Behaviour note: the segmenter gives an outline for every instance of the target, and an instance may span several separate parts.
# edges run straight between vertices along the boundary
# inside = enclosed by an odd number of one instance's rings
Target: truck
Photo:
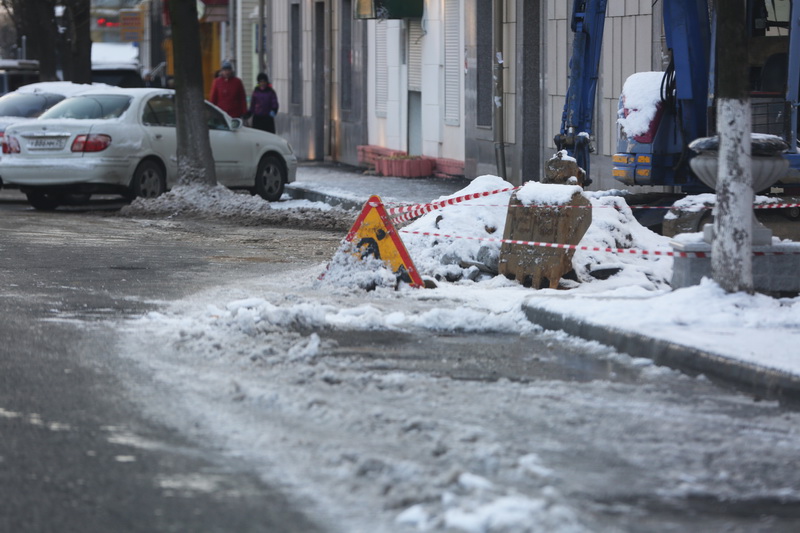
[[[663,23],[669,62],[663,73],[638,78],[638,88],[657,92],[655,107],[647,124],[640,128],[624,127],[630,111],[624,89],[620,99],[618,115],[623,126],[618,128],[616,152],[612,158],[613,178],[626,185],[662,187],[675,192],[672,201],[677,196],[710,191],[693,172],[689,163],[695,155],[689,146],[696,139],[712,136],[716,133],[715,96],[717,66],[715,61],[716,25],[715,1],[707,0],[662,0],[656,4],[663,11]],[[780,194],[800,194],[800,156],[797,137],[800,76],[800,0],[746,0],[749,78],[749,94],[751,103],[753,132],[780,136],[789,147],[782,156],[789,160],[788,169],[771,190]],[[566,150],[589,175],[594,109],[607,0],[573,0],[571,28],[574,33],[569,72],[569,81],[560,130],[554,140],[559,150]]]

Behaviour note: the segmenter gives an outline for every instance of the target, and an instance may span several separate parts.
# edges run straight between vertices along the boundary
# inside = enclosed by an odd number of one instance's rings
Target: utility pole
[[[727,292],[753,292],[752,246],[753,220],[752,213],[754,198],[752,183],[751,144],[751,116],[748,89],[748,34],[746,24],[746,0],[716,0],[718,22],[716,47],[718,80],[717,99],[717,129],[719,136],[719,161],[716,191],[717,200],[714,215],[714,238],[712,246],[712,278]]]

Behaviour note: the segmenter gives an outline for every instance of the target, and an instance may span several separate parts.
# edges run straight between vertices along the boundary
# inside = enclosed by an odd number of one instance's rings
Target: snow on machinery
[[[620,126],[616,153],[613,157],[613,177],[626,185],[659,186],[673,187],[683,193],[709,192],[708,188],[693,174],[688,161],[695,155],[688,147],[693,140],[716,134],[715,99],[716,72],[715,51],[715,12],[709,0],[662,0],[663,22],[670,62],[664,74],[642,73],[630,77],[620,99]],[[800,74],[800,0],[746,0],[747,13],[751,100],[754,133],[778,135],[784,139],[790,148],[783,156],[789,160],[789,168],[776,185],[789,194],[800,193],[800,155],[797,141]],[[588,174],[595,98],[607,0],[574,0],[571,26],[575,35],[570,66],[569,84],[560,132],[554,139],[559,150],[565,149]],[[657,96],[647,110],[634,109],[626,93],[630,95],[655,92]],[[644,118],[631,116],[643,111]]]

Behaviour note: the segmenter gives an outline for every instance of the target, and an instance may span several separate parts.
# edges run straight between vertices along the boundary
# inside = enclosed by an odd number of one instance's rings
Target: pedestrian
[[[209,101],[220,108],[233,118],[241,118],[247,111],[246,93],[242,81],[234,75],[232,65],[228,60],[222,63],[219,76],[213,80]]]
[[[279,108],[279,104],[277,95],[270,83],[269,77],[264,73],[259,73],[257,77],[258,84],[252,93],[248,115],[252,117],[252,127],[254,128],[272,133],[276,133],[275,118]]]

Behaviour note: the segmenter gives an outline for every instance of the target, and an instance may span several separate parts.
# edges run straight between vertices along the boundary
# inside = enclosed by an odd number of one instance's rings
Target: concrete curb
[[[289,183],[285,188],[285,193],[295,199],[304,199],[315,202],[321,202],[347,210],[361,210],[366,200],[361,201],[356,199],[350,199],[301,187],[296,187]]]
[[[776,400],[796,408],[800,405],[800,377],[777,370],[730,359],[720,355],[695,348],[630,332],[602,326],[529,305],[523,305],[523,309],[529,321],[549,330],[561,330],[571,335],[607,345],[633,356],[652,359],[656,364],[676,369],[691,375],[703,374],[713,381],[723,385],[727,385],[760,398]]]

